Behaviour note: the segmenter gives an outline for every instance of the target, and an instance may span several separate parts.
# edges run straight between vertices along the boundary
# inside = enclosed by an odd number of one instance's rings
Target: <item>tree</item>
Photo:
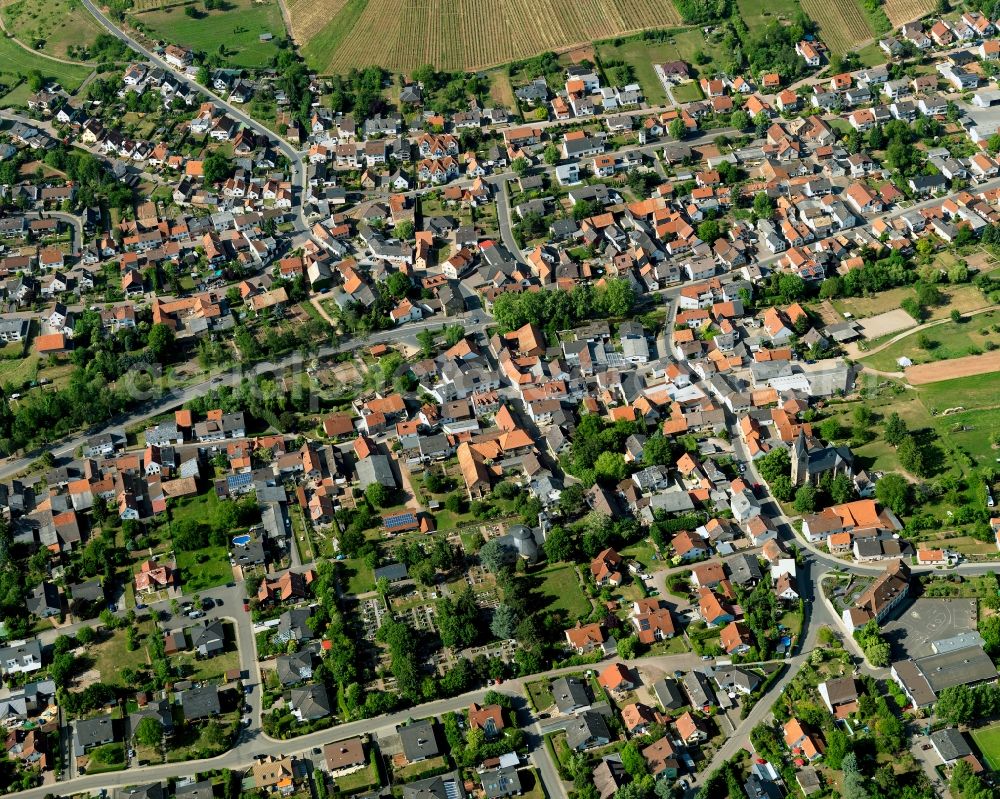
[[[410,220],[402,220],[394,226],[394,237],[402,241],[406,241],[414,237],[414,223]]]
[[[808,483],[797,489],[795,493],[794,506],[795,510],[801,513],[811,513],[815,512],[817,503],[816,488]]]
[[[624,746],[620,752],[621,761],[624,768],[633,779],[639,779],[650,773],[645,759],[642,754],[636,741],[631,740]]]
[[[861,773],[857,761],[857,757],[853,752],[849,752],[842,760],[842,769],[844,777],[844,781],[843,799],[868,799],[868,794],[865,777]]]
[[[853,483],[850,477],[843,473],[838,473],[831,482],[829,490],[830,495],[834,502],[838,504],[846,503],[852,500],[855,492]]]
[[[769,195],[765,192],[760,192],[755,195],[753,205],[753,210],[756,216],[761,219],[770,219],[774,213],[774,204]]]
[[[822,421],[819,426],[820,437],[829,442],[841,438],[841,426],[838,418],[830,417]]]
[[[885,473],[876,484],[876,497],[883,506],[888,508],[898,515],[906,514],[910,509],[911,485],[904,477],[895,473]]]
[[[490,573],[495,574],[514,563],[517,556],[516,549],[494,538],[489,541],[479,550],[478,556],[481,563]]]
[[[134,731],[134,736],[137,742],[142,746],[151,747],[159,746],[162,741],[163,731],[162,723],[156,718],[152,716],[145,716],[137,725]]]
[[[788,475],[779,475],[769,482],[770,487],[773,494],[779,501],[786,502],[792,499],[794,495],[794,487]]]
[[[578,557],[579,551],[576,536],[568,529],[562,526],[554,526],[547,534],[543,546],[546,557],[550,562],[563,561],[572,562]]]
[[[150,329],[148,337],[148,345],[150,353],[157,362],[169,361],[175,346],[175,336],[174,332],[168,325],[161,323],[153,324]]]
[[[730,123],[733,128],[742,131],[750,126],[751,118],[749,114],[746,111],[740,110],[733,113],[730,118]]]
[[[406,296],[412,285],[411,281],[408,275],[402,272],[395,272],[386,279],[386,287],[390,294],[396,299],[400,299]]]
[[[517,613],[507,604],[501,602],[494,611],[490,626],[491,633],[498,639],[504,640],[514,638],[519,620]]]
[[[945,688],[939,693],[937,702],[935,706],[935,716],[951,724],[964,724],[972,720],[976,715],[976,703],[973,689],[966,685],[959,685]]]
[[[233,166],[229,158],[222,151],[216,150],[207,155],[202,165],[203,177],[206,183],[211,184],[223,182],[233,173]]]
[[[76,636],[78,643],[84,646],[88,645],[94,641],[96,637],[96,633],[92,627],[84,626],[77,631]]]
[[[853,423],[856,428],[866,429],[873,423],[873,413],[866,405],[858,405],[853,412]]]
[[[662,434],[657,433],[646,440],[643,445],[642,459],[644,464],[651,465],[667,465],[672,464],[675,460],[674,453],[674,449],[672,441]]]
[[[892,446],[897,447],[908,433],[907,426],[898,413],[892,412],[886,420],[884,430],[884,439]]]
[[[520,177],[524,175],[529,170],[530,165],[525,157],[520,157],[515,159],[511,165],[511,167],[515,174]]]
[[[712,244],[721,236],[721,227],[719,222],[715,220],[706,220],[698,225],[697,231],[698,237],[701,241]]]
[[[391,589],[391,584],[387,577],[381,576],[375,580],[375,589],[377,593],[385,599],[388,597]]]
[[[897,453],[900,463],[904,469],[918,476],[926,476],[926,463],[923,450],[912,434],[907,434],[900,443],[897,448]]]
[[[834,769],[841,769],[843,760],[851,750],[850,740],[840,727],[834,726],[823,732],[826,739],[826,749],[823,756],[825,764]]]
[[[551,166],[557,164],[560,159],[560,152],[558,147],[554,142],[550,142],[546,147],[544,151],[544,159],[545,163]]]
[[[386,506],[389,501],[389,492],[387,488],[380,483],[374,482],[369,485],[365,490],[365,495],[368,501],[376,508],[381,508]]]
[[[595,475],[600,479],[602,478],[608,482],[613,483],[621,482],[627,476],[628,470],[623,455],[616,452],[605,451],[600,454],[595,462],[594,467]]]
[[[669,123],[668,130],[669,134],[675,139],[679,140],[683,139],[686,134],[686,127],[682,119],[678,116]]]

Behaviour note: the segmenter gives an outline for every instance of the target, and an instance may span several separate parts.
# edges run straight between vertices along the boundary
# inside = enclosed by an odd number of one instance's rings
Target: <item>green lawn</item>
[[[346,559],[339,562],[348,580],[348,593],[355,595],[368,593],[375,590],[375,583],[372,569],[370,569],[363,559],[357,558],[353,559]]]
[[[801,9],[797,0],[737,0],[737,4],[741,17],[753,33],[774,21],[792,21]]]
[[[676,102],[681,104],[699,101],[704,99],[704,95],[700,87],[699,83],[692,81],[675,86],[673,90],[673,95]]]
[[[983,756],[989,768],[995,772],[1000,771],[1000,723],[991,726],[974,730],[971,734],[973,739]]]
[[[123,743],[110,743],[91,750],[88,754],[87,774],[97,774],[124,770],[127,766],[124,747]]]
[[[17,75],[25,75],[34,70],[38,70],[44,77],[58,81],[63,88],[70,92],[75,91],[92,71],[89,67],[62,63],[25,50],[12,40],[5,37],[0,37],[0,82],[12,86],[18,82]]]
[[[177,567],[181,575],[181,585],[184,593],[189,594],[226,584],[234,579],[227,548],[210,546],[193,552],[177,551]]]
[[[548,568],[535,574],[534,577],[540,580],[538,591],[544,604],[552,610],[562,611],[568,623],[589,614],[591,610],[591,604],[581,587],[574,568],[567,564]]]
[[[367,6],[367,0],[348,0],[319,32],[307,42],[301,51],[309,66],[321,73],[328,71],[330,60],[363,14]]]
[[[36,353],[31,353],[26,357],[0,360],[0,385],[11,384],[17,392],[24,384],[37,378],[40,357]]]
[[[338,790],[343,794],[347,794],[357,792],[375,786],[379,786],[379,776],[376,768],[369,762],[366,767],[346,775],[333,778]]]
[[[443,756],[439,756],[434,758],[410,764],[406,766],[394,770],[394,776],[397,782],[411,782],[418,779],[423,775],[429,773],[434,772],[446,766],[447,762]]]
[[[285,31],[278,1],[258,2],[251,0],[226,0],[226,10],[205,12],[200,2],[196,6],[202,15],[197,20],[187,16],[181,6],[138,14],[135,18],[157,38],[210,54],[217,54],[221,45],[225,47],[225,61],[232,66],[255,68],[267,67],[278,51],[276,40],[284,36]],[[259,35],[269,32],[274,38],[269,42],[260,42]]]
[[[93,666],[102,676],[102,681],[111,685],[125,686],[121,676],[122,669],[129,668],[136,670],[144,670],[149,666],[146,648],[146,637],[151,634],[156,634],[156,629],[152,621],[145,621],[137,624],[141,636],[139,648],[129,651],[126,644],[127,636],[125,629],[116,630],[109,636],[87,648],[88,657],[93,658]]]
[[[978,467],[995,466],[995,460],[1000,453],[992,447],[992,439],[1000,430],[1000,408],[986,410],[980,409],[935,418],[934,426],[940,436],[949,445],[960,449],[968,453]]]
[[[597,53],[604,64],[618,59],[631,65],[650,105],[662,105],[667,103],[666,95],[654,68],[654,64],[679,59],[687,62],[702,75],[710,75],[719,70],[715,62],[722,54],[721,43],[704,37],[700,29],[673,30],[669,39],[663,42],[644,41],[640,38],[624,39],[617,46],[611,41],[597,43]],[[694,56],[698,50],[711,59],[707,64],[696,64]],[[678,102],[686,102],[679,94],[684,89],[675,89],[674,93]]]
[[[967,409],[980,408],[991,408],[1000,405],[1000,374],[995,373],[967,377],[927,384],[917,387],[918,395],[927,407],[940,410],[959,405]]]
[[[865,365],[881,371],[895,371],[899,369],[897,362],[900,357],[907,357],[915,364],[919,364],[962,357],[983,352],[988,340],[1000,345],[1000,333],[993,332],[992,326],[1000,323],[1000,310],[993,310],[955,323],[949,321],[907,336],[877,353],[861,358]],[[928,339],[930,347],[925,349],[918,346],[918,340],[922,335]]]
[[[554,704],[554,698],[551,689],[551,685],[549,680],[539,680],[527,684],[526,687],[530,700],[537,712],[543,710]]]
[[[69,47],[90,46],[98,34],[104,32],[103,28],[78,0],[47,0],[43,4],[32,0],[17,0],[3,7],[2,14],[6,28],[19,40],[33,47],[40,41],[39,51],[61,58],[69,58]]]

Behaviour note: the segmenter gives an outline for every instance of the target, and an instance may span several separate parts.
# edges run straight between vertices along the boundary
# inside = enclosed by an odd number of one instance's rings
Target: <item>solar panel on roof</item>
[[[394,527],[409,524],[416,524],[416,518],[414,513],[401,513],[388,516],[384,518],[384,523],[386,527]]]

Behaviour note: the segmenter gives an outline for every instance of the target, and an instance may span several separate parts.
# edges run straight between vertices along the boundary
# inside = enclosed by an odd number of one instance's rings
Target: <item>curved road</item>
[[[294,207],[296,212],[295,227],[297,233],[308,234],[309,226],[304,213],[303,204],[308,188],[308,176],[304,163],[302,151],[297,150],[285,139],[265,127],[235,106],[220,97],[209,88],[201,85],[191,78],[184,72],[177,69],[138,42],[117,26],[98,9],[91,0],[82,0],[84,7],[113,35],[133,50],[190,87],[209,97],[212,101],[245,126],[266,139],[275,143],[290,164],[292,182],[298,189]]]

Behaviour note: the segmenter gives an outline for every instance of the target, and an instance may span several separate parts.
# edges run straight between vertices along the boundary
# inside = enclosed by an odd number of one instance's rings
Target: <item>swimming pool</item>
[[[247,534],[243,534],[235,537],[232,539],[232,543],[237,546],[245,547],[249,544],[251,540],[251,536]]]

